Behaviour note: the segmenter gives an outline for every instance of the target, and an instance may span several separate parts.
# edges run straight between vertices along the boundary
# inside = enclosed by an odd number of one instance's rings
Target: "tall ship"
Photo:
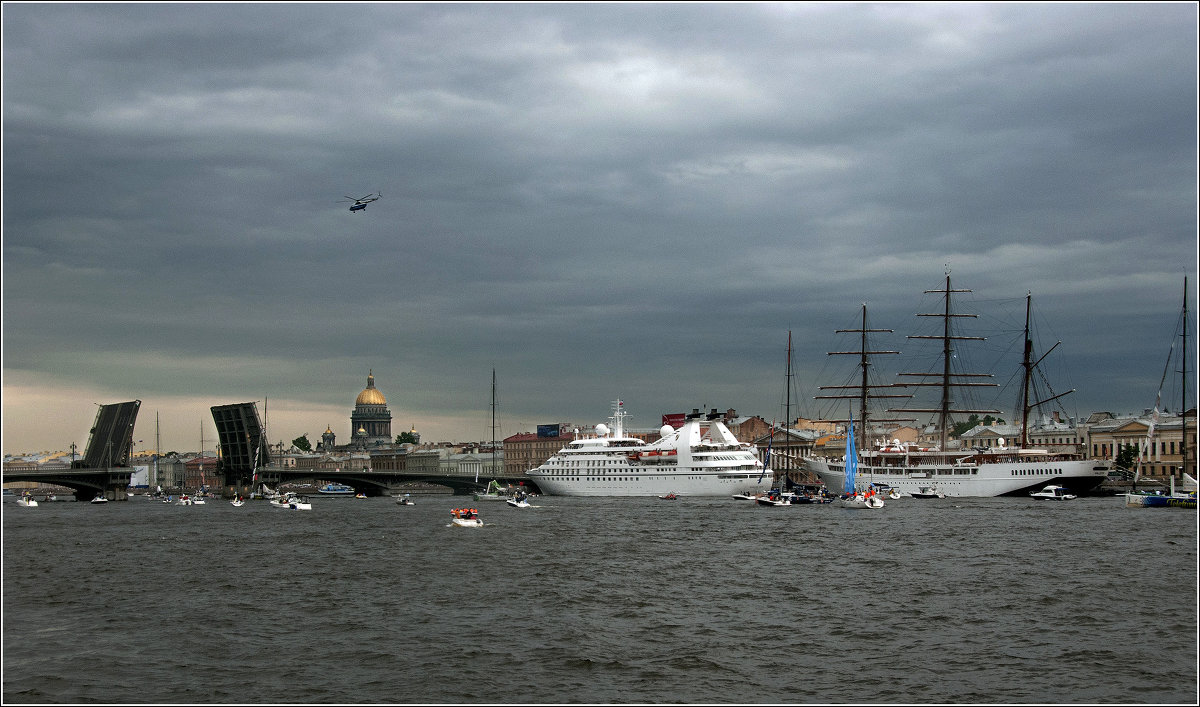
[[[824,396],[858,399],[860,403],[857,449],[861,450],[854,480],[860,489],[872,484],[884,484],[905,494],[926,493],[933,489],[946,496],[972,497],[1025,496],[1048,485],[1064,486],[1076,495],[1088,492],[1105,480],[1112,464],[1105,460],[1088,460],[1079,455],[1027,447],[1029,412],[1072,391],[1037,400],[1030,400],[1034,369],[1044,356],[1035,361],[1029,331],[1030,296],[1026,300],[1020,439],[1015,446],[1007,446],[1002,438],[999,446],[949,449],[946,442],[954,413],[992,413],[1000,411],[954,407],[952,396],[955,389],[994,385],[983,381],[989,374],[953,372],[956,342],[982,338],[952,334],[951,323],[954,318],[975,316],[952,311],[951,295],[971,290],[954,290],[947,272],[944,290],[926,290],[944,296],[944,312],[918,315],[943,319],[943,334],[936,336],[909,336],[913,338],[938,339],[942,344],[942,372],[900,374],[921,377],[918,382],[870,387],[866,374],[871,353],[898,353],[893,351],[868,351],[866,332],[889,330],[867,329],[864,306],[863,329],[847,330],[861,333],[863,344],[860,352],[837,352],[858,354],[863,371],[863,381],[856,395]],[[941,443],[922,445],[885,440],[875,446],[868,438],[869,400],[876,397],[911,397],[911,394],[876,393],[880,388],[903,389],[921,386],[935,387],[942,391],[938,408],[896,408],[888,412],[927,413],[936,414]],[[846,458],[812,457],[805,458],[806,467],[831,489],[840,492],[845,489]]]
[[[542,492],[549,495],[584,496],[719,496],[766,491],[771,486],[772,472],[758,459],[754,445],[740,442],[722,421],[715,409],[706,414],[694,409],[679,428],[664,424],[660,430],[660,439],[651,443],[625,434],[624,423],[627,415],[621,402],[617,400],[611,421],[614,428],[601,424],[596,426],[596,435],[573,440],[539,466],[525,473]]]

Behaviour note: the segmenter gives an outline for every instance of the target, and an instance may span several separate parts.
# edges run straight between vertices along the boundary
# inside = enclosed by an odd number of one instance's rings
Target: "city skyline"
[[[98,404],[142,400],[135,437],[150,445],[158,412],[165,449],[197,447],[212,405],[264,401],[272,443],[332,428],[344,442],[354,398],[372,369],[392,413],[393,435],[415,426],[426,440],[475,441],[490,439],[492,370],[496,370],[500,427],[506,435],[556,421],[588,426],[606,420],[613,400],[623,398],[636,426],[653,427],[661,414],[707,407],[772,418],[829,415],[818,386],[843,384],[852,369],[827,353],[855,346],[840,330],[857,327],[864,302],[881,347],[903,353],[877,363],[881,380],[931,357],[906,335],[922,333],[948,269],[961,296],[966,332],[989,340],[960,351],[964,366],[996,375],[995,405],[1010,417],[1025,297],[1031,294],[1040,353],[1061,341],[1049,363],[1067,415],[1138,412],[1153,405],[1188,277],[1191,325],[1197,310],[1197,12],[1195,4],[386,4],[4,4],[3,452],[83,446]],[[370,193],[381,197],[359,212],[341,201]],[[794,345],[791,386],[784,384],[789,333]]]

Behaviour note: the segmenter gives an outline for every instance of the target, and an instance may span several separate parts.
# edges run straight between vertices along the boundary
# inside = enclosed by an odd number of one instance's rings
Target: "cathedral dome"
[[[368,377],[367,387],[356,397],[356,405],[386,405],[386,399],[379,390],[375,388],[373,374],[372,372]]]

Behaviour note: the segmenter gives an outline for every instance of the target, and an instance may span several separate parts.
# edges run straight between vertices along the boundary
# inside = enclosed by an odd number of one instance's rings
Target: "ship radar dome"
[[[596,425],[595,430],[598,435],[607,435],[609,431],[607,426],[602,423]]]
[[[660,436],[664,438],[674,432],[674,428],[670,425],[664,424],[660,430]]]

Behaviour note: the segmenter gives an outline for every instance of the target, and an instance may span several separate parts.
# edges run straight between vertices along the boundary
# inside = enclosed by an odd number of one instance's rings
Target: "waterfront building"
[[[1194,407],[1181,415],[1168,412],[1160,412],[1153,440],[1146,439],[1154,415],[1147,409],[1140,415],[1115,416],[1109,413],[1093,414],[1086,424],[1086,444],[1089,458],[1115,460],[1123,448],[1133,448],[1142,459],[1141,475],[1164,480],[1172,477],[1181,482],[1183,472],[1196,479],[1197,412]],[[1186,424],[1186,445],[1184,442]]]
[[[184,489],[197,490],[203,487],[216,490],[223,488],[224,480],[222,476],[218,474],[218,459],[214,456],[200,456],[185,462],[184,481]]]
[[[394,439],[391,434],[391,415],[384,396],[375,386],[372,370],[368,376],[366,388],[357,396],[354,410],[351,415],[351,424],[352,440],[355,445],[364,448],[374,447],[391,444]]]
[[[801,429],[775,428],[773,435],[769,427],[766,433],[750,441],[756,446],[758,459],[774,472],[775,478],[774,482],[779,483],[786,476],[796,483],[807,484],[816,484],[820,481],[807,470],[803,461],[804,457],[811,456],[818,439],[823,439],[815,429]],[[844,450],[844,435],[840,440]],[[767,455],[768,447],[770,451],[769,459]],[[828,435],[824,438],[828,443]]]

